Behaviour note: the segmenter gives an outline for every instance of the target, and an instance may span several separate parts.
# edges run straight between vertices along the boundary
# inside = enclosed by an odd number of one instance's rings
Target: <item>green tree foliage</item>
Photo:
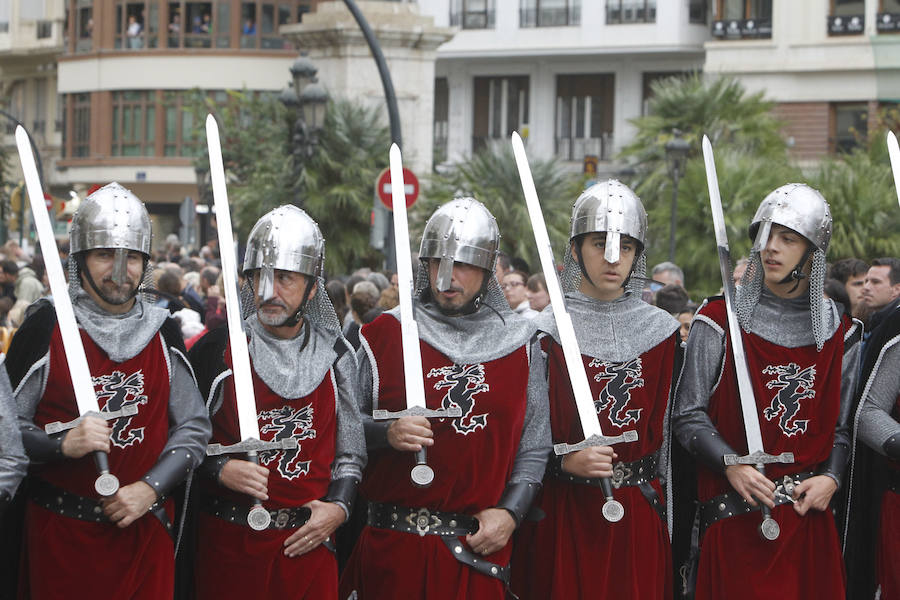
[[[472,196],[484,203],[497,220],[501,236],[501,250],[511,256],[524,257],[535,271],[539,266],[533,231],[528,214],[511,144],[507,142],[500,142],[480,151],[468,159],[453,165],[447,172],[434,177],[430,188],[415,208],[411,217],[411,226],[420,235],[428,216],[439,206],[456,196]],[[557,160],[536,160],[532,158],[530,162],[533,177],[557,261],[561,263],[563,250],[566,246],[571,208],[583,185],[583,176],[564,171]]]
[[[326,268],[329,273],[345,273],[360,266],[378,266],[382,256],[368,246],[368,239],[373,183],[379,171],[386,166],[390,138],[376,111],[346,100],[339,100],[329,104],[326,120],[314,154],[306,163],[297,180],[290,145],[293,117],[276,98],[244,91],[228,91],[228,102],[218,104],[198,91],[191,104],[197,135],[205,141],[204,125],[206,112],[214,113],[219,121],[223,155],[228,179],[228,190],[235,229],[240,239],[245,239],[256,220],[267,211],[284,204],[295,204],[305,209],[318,223],[326,238]],[[208,157],[205,151],[195,161],[196,169],[208,171]]]

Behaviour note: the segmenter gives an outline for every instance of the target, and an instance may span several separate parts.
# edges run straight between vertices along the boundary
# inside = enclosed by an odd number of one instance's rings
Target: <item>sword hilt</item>
[[[616,436],[605,436],[595,434],[576,444],[560,443],[553,446],[554,453],[559,456],[596,446],[611,446],[618,443],[628,443],[638,441],[638,435],[637,431],[631,430]]]
[[[101,496],[106,497],[115,495],[119,489],[120,485],[119,481],[116,476],[109,472],[108,453],[101,451],[95,451],[92,454],[99,475],[94,484],[95,491]]]
[[[298,443],[295,438],[291,438],[275,441],[263,441],[251,438],[248,438],[240,442],[232,445],[214,444],[209,444],[206,452],[208,456],[214,456],[223,454],[244,453],[256,455],[259,451],[281,450],[298,449]]]
[[[271,514],[264,508],[260,499],[253,497],[253,507],[248,511],[247,518],[248,525],[254,530],[259,531],[267,529],[271,522]],[[248,461],[256,465],[259,465],[258,455],[256,450],[252,450],[248,452]]]
[[[374,410],[372,414],[374,420],[379,420],[398,419],[402,417],[413,416],[422,416],[426,418],[456,418],[462,416],[461,408],[457,406],[439,409],[430,409],[416,405],[403,410],[394,412],[381,409]]]
[[[426,488],[430,486],[434,479],[434,470],[427,464],[426,460],[427,456],[424,445],[415,455],[416,463],[410,473],[410,477],[413,484],[417,487],[422,488]]]
[[[44,427],[46,434],[51,435],[77,427],[82,421],[84,417],[90,416],[99,418],[107,421],[126,416],[135,416],[138,412],[138,404],[123,405],[119,410],[113,411],[88,412],[71,421],[65,422],[57,421],[49,423]]]

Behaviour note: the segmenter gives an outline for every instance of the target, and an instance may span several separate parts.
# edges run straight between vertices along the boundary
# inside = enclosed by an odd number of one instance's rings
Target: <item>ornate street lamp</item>
[[[291,148],[294,159],[294,169],[295,181],[300,179],[304,164],[313,154],[318,141],[318,135],[324,125],[328,96],[327,92],[319,85],[316,77],[317,69],[310,59],[301,53],[290,67],[293,85],[285,88],[279,95],[280,102],[295,114],[291,143]]]
[[[674,262],[675,255],[678,187],[680,178],[683,174],[686,161],[690,148],[690,143],[682,138],[680,130],[674,129],[672,133],[674,137],[665,144],[666,161],[669,175],[673,181],[673,188],[670,221],[669,250],[668,261]]]

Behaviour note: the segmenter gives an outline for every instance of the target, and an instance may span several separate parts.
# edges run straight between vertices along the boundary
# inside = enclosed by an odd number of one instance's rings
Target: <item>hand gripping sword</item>
[[[764,464],[772,463],[794,463],[794,453],[786,452],[776,456],[764,452],[758,412],[746,358],[740,326],[732,303],[735,296],[735,288],[731,273],[731,260],[713,153],[709,138],[704,135],[702,145],[721,274],[723,282],[729,335],[747,441],[748,451],[747,456],[729,455],[724,456],[724,465],[729,466],[740,464],[754,465],[759,472],[765,474]],[[767,540],[776,540],[780,534],[780,526],[771,516],[770,508],[760,502],[763,518],[758,529],[761,536]]]
[[[407,408],[401,411],[373,410],[373,420],[395,419],[407,416],[423,416],[428,418],[462,417],[461,407],[456,406],[444,409],[428,409],[425,402],[424,379],[421,357],[418,328],[414,318],[412,300],[413,290],[412,269],[401,152],[397,144],[392,144],[390,150],[390,165],[394,229],[399,296],[401,335]],[[429,487],[434,479],[433,469],[426,463],[426,450],[424,446],[415,455],[415,464],[410,473],[411,482],[418,487]]]
[[[296,438],[267,442],[261,441],[257,417],[257,411],[247,341],[241,318],[242,313],[237,291],[237,266],[219,132],[215,119],[210,113],[206,120],[206,129],[214,203],[218,227],[218,237],[226,306],[226,314],[232,359],[232,368],[241,442],[227,446],[220,444],[209,444],[206,455],[212,456],[224,454],[247,452],[248,461],[259,465],[258,451],[298,449]],[[247,524],[256,531],[267,529],[271,521],[271,516],[259,499],[254,498],[253,505],[247,516]]]
[[[573,391],[576,407],[586,440],[573,445],[562,443],[554,445],[554,452],[559,456],[590,447],[637,441],[638,432],[630,429],[617,436],[603,436],[583,361],[570,316],[566,310],[564,298],[554,262],[551,245],[522,140],[517,132],[512,133],[512,144],[542,268],[551,305]],[[600,485],[606,500],[601,513],[609,522],[617,522],[624,517],[624,506],[613,498],[612,484],[609,478],[603,478]]]
[[[80,418],[67,422],[54,422],[46,424],[45,431],[50,435],[76,427],[86,415],[108,420],[137,414],[137,405],[128,405],[117,411],[100,411],[92,379],[74,313],[65,277],[60,261],[56,259],[58,251],[35,162],[27,132],[20,124],[16,130],[16,143],[25,178],[28,195],[51,289],[58,323],[69,368]],[[118,478],[109,472],[108,454],[101,451],[94,451],[93,456],[99,475],[94,484],[95,491],[102,496],[112,496],[119,490]]]
[[[895,134],[890,130],[887,135],[887,142],[895,187],[898,197],[898,201],[900,201],[900,148]]]

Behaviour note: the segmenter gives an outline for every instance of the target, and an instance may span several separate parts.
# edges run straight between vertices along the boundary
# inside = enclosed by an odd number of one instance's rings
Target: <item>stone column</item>
[[[375,33],[389,66],[399,108],[403,146],[404,164],[421,177],[429,175],[432,168],[434,89],[434,65],[438,46],[452,38],[457,29],[436,27],[432,18],[419,15],[418,4],[380,1],[358,1],[358,5]],[[318,79],[333,98],[352,98],[380,108],[387,125],[387,113],[383,88],[374,59],[359,27],[342,0],[318,3],[316,12],[304,14],[302,23],[280,27],[280,33],[295,43],[301,52],[305,51],[318,68]]]

